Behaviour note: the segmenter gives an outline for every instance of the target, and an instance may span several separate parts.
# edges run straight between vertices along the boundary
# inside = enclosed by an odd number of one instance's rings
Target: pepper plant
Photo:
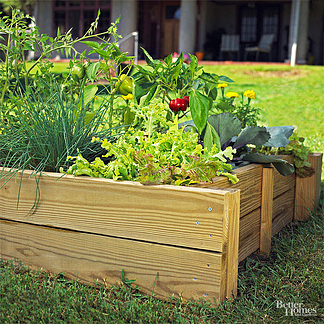
[[[172,53],[163,60],[154,60],[144,48],[143,51],[147,67],[140,66],[136,66],[137,71],[133,76],[135,82],[134,91],[134,95],[138,103],[144,105],[149,103],[152,98],[159,98],[164,102],[170,104],[170,108],[180,119],[190,111],[191,116],[200,134],[201,134],[205,127],[207,122],[209,111],[212,108],[213,102],[217,97],[217,86],[219,82],[234,82],[231,79],[211,73],[204,72],[201,66],[198,66],[198,60],[196,56],[189,54],[190,58],[190,64],[184,63],[184,55],[181,53],[175,62],[172,58]],[[187,110],[186,103],[189,96],[189,110]],[[177,102],[172,100],[178,100]]]

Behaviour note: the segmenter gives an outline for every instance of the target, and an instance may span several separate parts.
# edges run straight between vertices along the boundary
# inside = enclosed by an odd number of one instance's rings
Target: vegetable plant
[[[134,180],[139,181],[144,184],[173,184],[178,185],[189,184],[201,181],[210,181],[214,177],[220,175],[226,176],[231,182],[236,183],[238,180],[236,175],[231,174],[232,166],[226,162],[228,158],[232,158],[233,152],[232,148],[228,148],[223,152],[214,148],[208,154],[198,142],[198,134],[193,132],[184,132],[175,125],[164,134],[156,132],[150,137],[147,137],[143,131],[128,132],[125,136],[119,137],[116,142],[107,141],[106,139],[94,138],[94,142],[99,141],[101,145],[107,152],[103,157],[110,157],[111,161],[106,164],[99,156],[94,161],[90,162],[79,153],[78,156],[71,157],[75,162],[67,171],[67,173],[77,175],[89,175],[89,176],[110,178],[116,180]]]
[[[296,174],[301,177],[307,177],[312,175],[316,171],[311,167],[311,163],[308,160],[308,155],[311,153],[309,148],[304,145],[305,138],[299,136],[295,129],[289,138],[289,143],[286,145],[280,145],[280,147],[270,146],[264,146],[259,148],[258,152],[269,155],[284,155],[288,154],[293,156],[295,168],[296,170]]]
[[[242,129],[241,123],[239,119],[230,113],[223,113],[216,115],[209,115],[208,122],[204,134],[204,141],[205,145],[215,145],[222,150],[229,146],[237,150],[232,162],[235,164],[240,164],[244,161],[248,161],[256,163],[272,163],[282,175],[288,175],[294,172],[294,166],[284,160],[258,153],[255,148],[263,146],[274,147],[286,146],[289,142],[288,138],[290,137],[294,129],[294,126],[272,127],[248,126]]]
[[[204,72],[198,64],[198,59],[193,55],[189,54],[190,58],[190,64],[185,63],[182,52],[177,59],[173,60],[171,54],[163,60],[154,60],[145,49],[143,49],[144,55],[147,65],[146,67],[140,66],[136,66],[136,72],[132,75],[135,82],[134,91],[134,97],[139,104],[145,104],[154,98],[158,98],[163,102],[169,104],[170,109],[177,115],[179,119],[186,116],[189,112],[200,134],[203,130],[207,122],[208,115],[213,103],[217,96],[217,86],[220,81],[234,82],[225,76],[221,76]]]

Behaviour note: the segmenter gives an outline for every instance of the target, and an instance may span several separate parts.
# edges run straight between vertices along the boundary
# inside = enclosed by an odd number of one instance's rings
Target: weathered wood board
[[[280,231],[281,229],[287,225],[293,220],[294,206],[294,193],[295,189],[294,187],[274,199],[273,204],[272,228],[272,233],[273,235]]]
[[[157,273],[159,272],[154,292],[157,296],[164,297],[172,295],[179,298],[181,294],[184,299],[196,298],[211,299],[220,299],[221,279],[221,253],[215,253],[195,250],[109,237],[102,235],[96,235],[29,224],[0,220],[1,245],[1,257],[7,259],[17,258],[28,265],[36,266],[57,273],[64,272],[68,278],[77,278],[87,283],[93,284],[97,280],[109,284],[113,284],[120,281],[122,269],[126,270],[124,275],[129,279],[136,279],[136,283],[144,293],[151,294]]]
[[[241,190],[240,217],[243,217],[261,206],[261,197],[262,175],[262,165],[251,164],[234,170],[233,173],[237,175],[239,179],[239,183],[233,184],[225,177],[218,177],[214,178],[212,183],[201,183],[196,185],[197,187],[212,188],[226,188],[237,189]]]
[[[34,202],[35,192],[35,180],[29,177],[31,172],[27,171],[23,174],[18,210],[16,205],[20,178],[10,180],[0,191],[0,202],[1,258],[18,258],[27,264],[39,266],[54,272],[64,272],[70,277],[77,277],[85,282],[106,278],[106,283],[113,283],[119,280],[123,268],[127,276],[135,279],[144,292],[150,293],[157,271],[159,277],[155,291],[158,296],[167,297],[171,294],[180,295],[185,299],[201,297],[213,301],[236,295],[237,283],[240,202],[240,191],[233,189],[222,189],[167,186],[146,186],[132,182],[117,182],[110,180],[66,176],[57,181],[58,174],[43,174],[39,182],[41,193],[41,202],[33,215],[27,215]]]
[[[259,208],[241,218],[240,219],[239,245],[239,249],[238,260],[240,262],[244,260],[248,256],[257,250],[260,246],[260,235],[261,213],[261,208]]]
[[[294,215],[294,219],[301,221],[309,219],[310,214],[318,204],[320,196],[321,188],[321,175],[322,169],[323,153],[315,153],[310,155],[309,156],[308,161],[310,162],[312,167],[314,168],[315,172],[311,177],[302,178],[297,176],[296,179],[295,207]]]
[[[274,178],[274,172],[273,168],[269,167],[263,167],[262,190],[261,216],[260,237],[260,253],[267,255],[270,253],[271,245],[272,228],[273,200]]]
[[[223,220],[225,196],[230,195],[231,188],[219,190],[200,188],[172,186],[145,186],[135,182],[117,182],[112,180],[83,177],[66,176],[58,180],[59,175],[52,173],[42,175],[39,184],[41,195],[40,203],[34,215],[27,215],[34,203],[36,186],[35,179],[30,177],[30,171],[24,171],[18,209],[17,202],[20,175],[6,184],[0,191],[0,214],[1,218],[80,231],[141,240],[158,243],[171,244],[214,251],[222,251]]]

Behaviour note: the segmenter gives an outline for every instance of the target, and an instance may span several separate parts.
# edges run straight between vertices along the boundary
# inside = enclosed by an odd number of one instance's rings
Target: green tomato
[[[115,88],[119,90],[119,91],[122,95],[126,95],[130,93],[132,93],[133,87],[133,83],[131,79],[131,78],[124,74],[123,73],[120,77],[120,81],[119,81],[115,84]]]
[[[85,73],[84,70],[83,66],[79,64],[75,64],[75,66],[74,64],[71,70],[71,74],[73,78],[77,80],[81,80],[84,76]]]

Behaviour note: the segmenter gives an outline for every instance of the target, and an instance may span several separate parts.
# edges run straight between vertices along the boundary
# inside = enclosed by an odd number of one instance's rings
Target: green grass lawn
[[[291,125],[295,126],[298,130],[299,135],[307,139],[306,143],[312,150],[323,153],[324,145],[324,66],[298,66],[293,68],[283,65],[217,65],[211,66],[209,65],[204,67],[206,71],[215,73],[219,75],[225,75],[236,81],[225,90],[239,92],[247,90],[254,90],[257,95],[254,105],[261,108],[261,113],[262,123],[267,126],[274,126]]]

